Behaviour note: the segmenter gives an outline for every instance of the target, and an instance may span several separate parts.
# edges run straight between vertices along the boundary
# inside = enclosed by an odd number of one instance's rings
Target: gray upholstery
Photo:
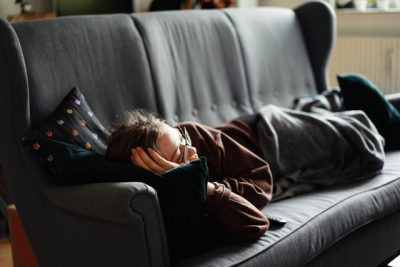
[[[156,16],[149,14],[138,14],[132,15],[133,20],[141,33],[146,47],[153,75],[155,88],[157,92],[157,99],[160,105],[160,111],[168,120],[183,121],[190,120],[201,121],[210,125],[216,125],[240,115],[252,113],[253,109],[250,104],[243,63],[236,31],[224,13],[216,11],[205,12],[199,11],[177,12],[163,12]]]
[[[61,187],[49,184],[47,171],[27,152],[17,142],[25,132],[41,124],[73,86],[79,87],[96,114],[106,126],[111,127],[114,119],[127,109],[142,107],[159,113],[172,121],[193,120],[215,125],[238,116],[251,113],[267,103],[289,106],[295,96],[314,94],[329,87],[326,81],[326,67],[335,34],[335,18],[331,9],[323,2],[310,2],[294,10],[275,8],[264,8],[237,10],[170,12],[124,15],[78,16],[12,24],[0,20],[0,120],[3,125],[0,132],[0,160],[31,243],[41,266],[169,266],[169,259],[166,238],[157,195],[154,189],[142,183],[108,183]],[[175,263],[179,266],[351,266],[359,261],[361,266],[374,266],[399,249],[400,191],[400,153],[394,152],[388,155],[383,174],[362,183],[344,185],[274,203],[262,210],[267,214],[286,218],[289,222],[282,228],[272,228],[258,242],[230,245]],[[353,256],[359,251],[368,252],[361,258]]]
[[[13,25],[22,48],[28,75],[30,100],[30,118],[33,128],[49,115],[74,85],[78,86],[99,118],[108,126],[115,118],[114,116],[133,106],[156,110],[156,101],[151,78],[148,61],[141,37],[129,16],[121,15],[104,16],[73,17],[60,18],[51,22],[44,20],[31,23],[21,23]]]
[[[16,24],[12,27],[4,21],[0,21],[1,50],[0,75],[2,87],[0,99],[2,99],[0,121],[9,122],[10,127],[2,127],[1,136],[1,162],[7,177],[18,208],[35,252],[42,266],[90,266],[96,262],[101,266],[109,266],[118,258],[122,266],[147,265],[159,266],[168,265],[168,256],[162,219],[155,190],[142,184],[126,184],[119,186],[94,184],[71,189],[54,187],[47,182],[47,173],[17,142],[27,130],[38,125],[48,116],[72,87],[78,85],[96,113],[107,126],[122,112],[133,107],[140,107],[156,110],[156,105],[150,73],[142,40],[128,15],[75,17]],[[103,188],[108,188],[110,192],[105,198]],[[117,253],[108,253],[110,247],[117,249]],[[72,253],[74,257],[65,257],[65,252]]]
[[[387,161],[382,174],[370,180],[328,188],[320,191],[273,203],[266,207],[263,212],[271,216],[285,218],[288,222],[284,227],[272,229],[255,244],[234,245],[228,249],[224,248],[209,253],[206,260],[201,256],[184,261],[180,266],[230,266],[238,264],[245,266],[263,266],[263,262],[273,266],[376,266],[385,259],[399,250],[400,229],[395,226],[398,221],[394,220],[393,224],[389,223],[377,232],[369,231],[367,240],[382,240],[382,234],[387,241],[377,244],[360,244],[357,239],[346,242],[348,251],[340,249],[340,253],[331,246],[343,246],[340,241],[351,233],[367,228],[365,225],[399,212],[400,204],[400,152],[393,152],[387,155]],[[326,260],[324,254],[331,256],[330,254],[355,255],[351,257],[336,258],[333,262]],[[364,251],[361,256],[351,250]],[[368,250],[372,253],[364,253]]]
[[[227,10],[226,12],[234,24],[238,31],[242,51],[248,79],[250,97],[254,108],[257,109],[268,103],[279,103],[285,106],[289,106],[292,100],[293,95],[308,95],[313,93],[316,89],[315,82],[300,25],[294,11],[276,8],[264,9],[250,10]]]

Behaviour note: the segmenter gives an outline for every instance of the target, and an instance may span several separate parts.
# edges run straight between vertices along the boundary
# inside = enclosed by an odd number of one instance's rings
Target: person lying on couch
[[[269,226],[269,220],[258,210],[264,207],[272,200],[272,176],[268,163],[252,150],[257,150],[256,142],[257,138],[248,124],[238,119],[227,123],[219,127],[213,128],[193,122],[185,122],[172,127],[163,120],[144,110],[138,109],[126,113],[119,123],[118,127],[110,137],[107,149],[107,157],[113,160],[130,161],[135,165],[156,173],[161,173],[185,163],[198,159],[199,155],[206,157],[209,169],[209,181],[207,185],[208,207],[210,215],[221,225],[223,229],[237,240],[242,241],[253,241],[264,235]]]

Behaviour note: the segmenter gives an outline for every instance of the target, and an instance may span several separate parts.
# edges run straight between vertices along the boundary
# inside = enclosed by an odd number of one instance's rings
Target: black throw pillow
[[[338,81],[343,99],[343,104],[347,110],[363,110],[376,126],[379,132],[385,139],[385,150],[393,150],[400,149],[400,113],[385,97],[378,87],[370,81],[365,76],[358,74],[353,74],[341,74],[337,75]]]
[[[106,143],[110,133],[100,122],[86,101],[84,97],[77,87],[74,87],[70,92],[63,100],[42,126],[27,135],[25,138],[28,139],[39,137],[63,141],[69,143],[78,145],[97,153],[104,154],[106,149]]]

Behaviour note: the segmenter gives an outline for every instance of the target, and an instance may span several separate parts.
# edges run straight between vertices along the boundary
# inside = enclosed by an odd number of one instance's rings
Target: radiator
[[[330,80],[331,86],[337,86],[336,74],[346,72],[354,72],[363,74],[375,84],[386,94],[400,92],[400,37],[385,37],[363,36],[338,36],[330,61],[329,66]]]

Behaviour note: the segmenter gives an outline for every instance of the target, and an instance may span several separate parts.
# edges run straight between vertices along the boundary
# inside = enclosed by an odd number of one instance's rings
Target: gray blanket
[[[266,106],[260,109],[259,113],[262,119],[257,123],[260,142],[265,158],[270,164],[274,177],[274,201],[311,191],[321,187],[364,179],[372,177],[379,173],[384,163],[384,151],[383,147],[384,141],[373,124],[363,111],[352,111],[332,112],[323,107],[322,109],[319,102],[315,105],[302,105],[300,110],[286,109],[271,105]]]

